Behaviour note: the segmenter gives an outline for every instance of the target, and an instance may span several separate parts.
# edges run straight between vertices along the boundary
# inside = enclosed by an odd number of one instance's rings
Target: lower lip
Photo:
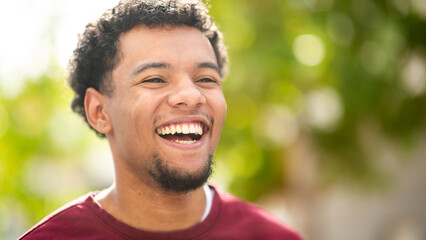
[[[161,137],[157,134],[155,135],[158,137],[164,142],[169,145],[173,147],[178,148],[184,150],[191,150],[199,148],[203,145],[206,140],[206,136],[210,133],[209,132],[208,130],[207,132],[203,134],[201,138],[199,140],[192,143],[187,144],[177,143],[179,142],[170,141],[166,139]]]

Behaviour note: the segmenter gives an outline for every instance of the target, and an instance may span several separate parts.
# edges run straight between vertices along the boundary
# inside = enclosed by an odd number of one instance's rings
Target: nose
[[[181,79],[171,86],[174,86],[168,99],[168,104],[172,107],[187,107],[189,108],[198,107],[206,103],[206,98],[194,82],[188,78],[184,78],[186,79]]]

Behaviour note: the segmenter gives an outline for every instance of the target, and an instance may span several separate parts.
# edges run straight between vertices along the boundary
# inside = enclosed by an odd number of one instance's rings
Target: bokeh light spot
[[[297,118],[291,110],[283,106],[273,105],[269,106],[261,116],[262,116],[254,127],[255,135],[260,136],[269,140],[270,144],[280,147],[290,145],[296,140],[299,135],[299,127]]]
[[[426,20],[426,1],[424,0],[411,0],[411,3],[413,7],[413,11],[415,11],[419,17],[425,20]]]
[[[339,96],[336,90],[332,88],[327,87],[321,89],[315,90],[311,92],[306,96],[305,107],[305,114],[304,116],[307,123],[311,126],[317,129],[324,131],[330,131],[334,129],[337,125],[343,114],[343,107]]]
[[[56,149],[61,149],[64,151],[70,150],[80,142],[82,136],[87,130],[83,124],[76,124],[79,122],[75,119],[78,119],[78,116],[69,111],[66,111],[66,108],[61,111],[59,110],[52,115],[49,120],[48,129],[48,133],[51,140],[54,144]]]
[[[424,92],[426,85],[426,61],[422,58],[420,54],[413,53],[409,56],[406,62],[403,67],[402,74],[402,83],[405,89],[410,95],[415,96],[422,94]]]
[[[299,62],[305,65],[310,66],[315,66],[322,62],[325,56],[325,48],[323,43],[321,39],[315,35],[309,34],[304,34],[299,36],[294,40],[293,47],[293,51],[296,58]]]

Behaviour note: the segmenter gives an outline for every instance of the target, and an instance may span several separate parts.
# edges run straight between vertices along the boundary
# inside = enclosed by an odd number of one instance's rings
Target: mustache
[[[206,117],[212,126],[214,123],[214,117],[204,112],[197,109],[192,109],[194,110],[182,110],[171,112],[155,117],[153,121],[153,124],[155,127],[157,123],[165,119],[167,119],[171,118],[175,116],[196,115],[194,116],[199,115]]]

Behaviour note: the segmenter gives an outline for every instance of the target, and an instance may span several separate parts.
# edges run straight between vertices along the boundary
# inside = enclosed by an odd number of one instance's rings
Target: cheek
[[[227,111],[227,104],[225,99],[223,99],[224,104],[223,102],[224,106],[224,119],[226,117]]]
[[[216,130],[220,133],[225,120],[226,115],[227,111],[227,105],[224,97],[222,93],[218,93],[213,95],[212,95],[210,99],[210,105],[213,111],[213,115],[215,120]]]
[[[138,132],[137,134],[149,135],[154,134],[154,119],[156,118],[159,111],[158,109],[161,104],[161,99],[159,99],[158,95],[153,94],[141,93],[131,101],[129,101],[126,107],[129,109],[128,113],[130,117],[131,122],[129,122],[132,131]]]
[[[221,114],[220,118],[221,116],[221,124],[223,125],[224,122],[226,117],[227,111],[227,105],[224,99],[223,101],[219,108],[221,109],[220,116]]]
[[[222,121],[223,122],[226,116],[227,110],[227,106],[226,101],[222,93],[216,95],[213,102],[214,106],[215,114],[216,112],[217,117],[221,119]]]
[[[114,133],[122,135],[130,135],[134,134],[135,128],[140,124],[137,124],[140,113],[138,109],[137,101],[131,99],[130,96],[127,96],[122,98],[117,99],[114,103],[114,110],[112,118],[113,126],[116,130]]]

